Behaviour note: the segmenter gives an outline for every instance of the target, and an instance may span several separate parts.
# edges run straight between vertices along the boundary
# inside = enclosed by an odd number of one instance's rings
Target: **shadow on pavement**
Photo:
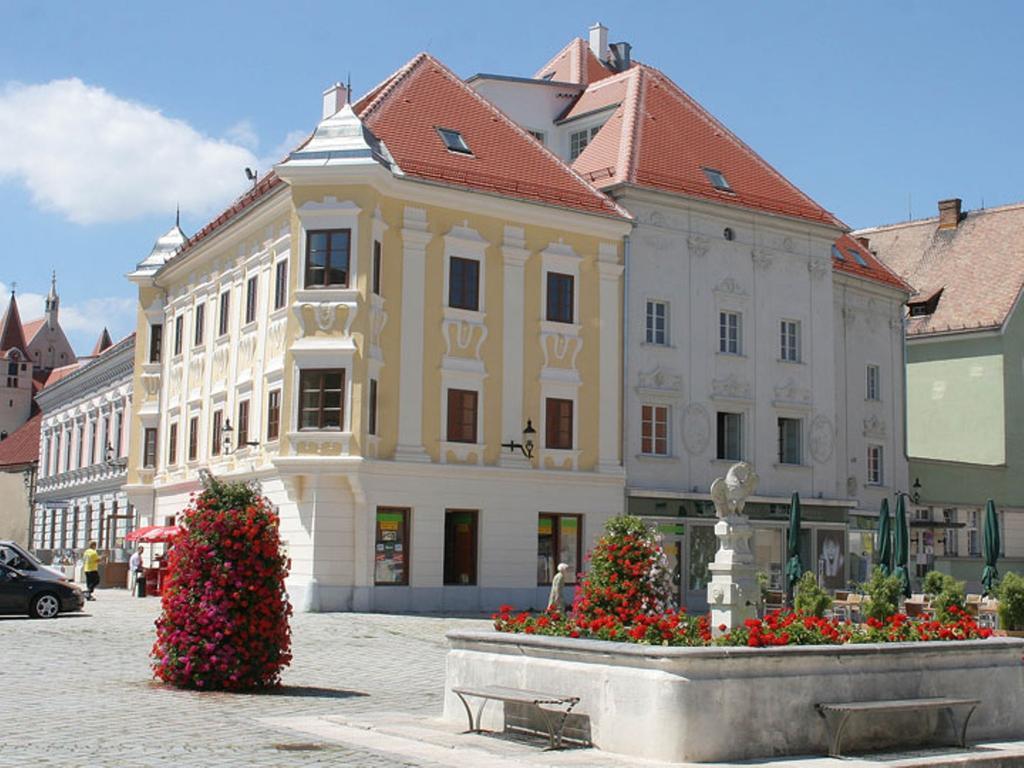
[[[286,685],[263,692],[261,695],[286,697],[309,698],[343,699],[370,696],[365,692],[340,689],[336,689],[313,686],[291,686]]]

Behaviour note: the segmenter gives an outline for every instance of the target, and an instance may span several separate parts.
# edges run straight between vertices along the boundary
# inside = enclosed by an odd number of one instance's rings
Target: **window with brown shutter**
[[[198,416],[192,416],[189,422],[189,438],[188,461],[196,461],[198,454],[198,442],[199,420]]]
[[[241,400],[238,405],[238,432],[237,447],[240,449],[245,448],[249,440],[249,410],[250,404],[249,400]]]
[[[477,392],[466,390],[449,389],[448,397],[447,441],[454,442],[477,443]]]
[[[213,413],[212,436],[211,455],[216,456],[220,455],[221,451],[221,446],[223,434],[223,412],[219,410]]]
[[[565,399],[549,398],[546,401],[546,434],[545,447],[551,449],[573,449],[573,401]]]

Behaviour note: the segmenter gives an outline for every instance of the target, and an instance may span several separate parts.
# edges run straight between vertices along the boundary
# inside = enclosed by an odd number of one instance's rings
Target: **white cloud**
[[[248,149],[254,151],[258,148],[259,143],[259,139],[252,124],[249,120],[242,120],[229,128],[226,133],[227,138]]]
[[[172,212],[179,202],[184,211],[203,216],[235,197],[245,186],[244,167],[259,165],[254,149],[257,138],[249,122],[241,121],[228,132],[232,140],[206,137],[182,120],[169,118],[156,109],[119,98],[100,87],[89,86],[76,78],[35,85],[9,84],[0,91],[0,176],[20,180],[30,191],[37,206],[58,212],[77,223],[125,220],[141,215]]]

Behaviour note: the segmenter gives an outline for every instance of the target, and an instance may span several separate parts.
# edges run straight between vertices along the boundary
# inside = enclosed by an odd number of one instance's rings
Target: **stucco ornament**
[[[756,490],[759,478],[751,464],[740,462],[731,466],[725,477],[716,479],[711,485],[710,493],[718,519],[714,530],[720,544],[709,570],[712,574],[708,589],[708,601],[711,608],[711,623],[713,634],[717,636],[742,625],[745,620],[755,617],[759,588],[756,581],[754,555],[750,547],[753,528],[743,512],[747,500]]]
[[[818,413],[811,421],[809,443],[811,457],[818,463],[825,463],[831,458],[834,448],[834,429],[831,421],[826,415]]]
[[[684,410],[682,416],[682,427],[683,445],[686,451],[692,455],[698,455],[703,453],[709,445],[711,434],[711,427],[710,416],[706,408],[699,403],[690,403]]]

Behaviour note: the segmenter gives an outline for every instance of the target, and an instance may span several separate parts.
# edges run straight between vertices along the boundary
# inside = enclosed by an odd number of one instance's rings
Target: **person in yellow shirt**
[[[99,567],[102,558],[96,549],[97,541],[90,541],[88,547],[82,554],[83,568],[85,576],[87,589],[86,596],[88,600],[94,600],[93,592],[100,582]]]

